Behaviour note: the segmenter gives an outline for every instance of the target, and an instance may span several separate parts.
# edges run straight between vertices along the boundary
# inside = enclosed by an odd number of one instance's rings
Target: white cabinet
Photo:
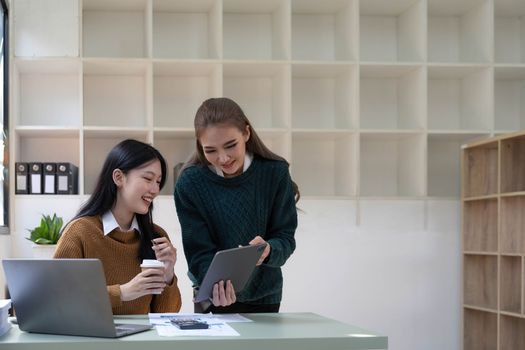
[[[239,102],[267,145],[290,161],[291,170],[304,196],[349,198],[376,197],[459,197],[459,145],[471,139],[516,130],[525,127],[525,5],[519,0],[279,0],[260,1],[229,0],[14,0],[12,5],[11,116],[11,169],[16,161],[53,160],[71,161],[80,167],[80,195],[91,194],[101,164],[111,145],[130,136],[155,144],[167,158],[170,172],[163,195],[170,196],[173,191],[173,167],[193,152],[193,117],[200,103],[209,97],[228,96]]]

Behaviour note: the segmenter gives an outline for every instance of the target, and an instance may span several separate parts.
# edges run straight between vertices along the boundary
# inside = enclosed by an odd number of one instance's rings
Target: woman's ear
[[[243,133],[244,141],[247,142],[250,138],[251,134],[250,127],[249,125],[246,125],[245,131]]]
[[[112,177],[113,181],[117,187],[121,187],[123,183],[124,179],[124,174],[119,168],[113,170]]]

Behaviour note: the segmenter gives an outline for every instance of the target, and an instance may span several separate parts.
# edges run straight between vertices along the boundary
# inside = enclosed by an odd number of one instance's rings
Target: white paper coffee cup
[[[143,272],[144,271],[150,269],[160,269],[158,268],[164,269],[164,267],[165,267],[163,262],[153,259],[144,259],[142,262],[142,264],[140,266]],[[154,294],[162,294],[159,292],[155,293],[151,293]]]

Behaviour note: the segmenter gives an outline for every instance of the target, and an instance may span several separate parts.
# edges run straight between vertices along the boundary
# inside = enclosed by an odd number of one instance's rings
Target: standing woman
[[[107,289],[114,314],[146,314],[150,312],[179,312],[181,305],[181,298],[174,270],[176,259],[176,250],[172,245],[166,232],[152,222],[152,202],[164,185],[166,177],[166,163],[159,151],[147,144],[134,140],[124,140],[115,146],[107,156],[93,193],[77,214],[66,226],[59,241],[54,258],[98,258],[102,262],[107,283]],[[164,263],[165,269],[149,269],[141,272],[140,265],[143,259],[157,259]]]
[[[220,250],[232,248],[242,245],[266,244],[266,248],[250,280],[242,291],[237,293],[230,281],[221,281],[214,286],[212,305],[196,305],[196,310],[223,313],[278,312],[282,296],[283,281],[281,269],[296,247],[294,235],[297,225],[297,214],[296,203],[299,198],[299,192],[289,173],[289,165],[286,160],[270,151],[260,139],[237,103],[227,98],[213,98],[204,101],[197,111],[195,119],[196,152],[184,167],[176,185],[174,197],[178,216],[182,231],[183,246],[189,269],[189,275],[196,288],[200,285],[215,253]]]

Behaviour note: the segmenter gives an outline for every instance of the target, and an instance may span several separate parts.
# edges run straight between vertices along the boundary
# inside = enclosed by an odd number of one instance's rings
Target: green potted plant
[[[34,243],[33,248],[34,257],[41,258],[51,258],[54,252],[61,233],[61,229],[63,224],[63,219],[55,214],[53,216],[42,214],[40,225],[32,229],[28,229],[30,236],[26,238]]]

